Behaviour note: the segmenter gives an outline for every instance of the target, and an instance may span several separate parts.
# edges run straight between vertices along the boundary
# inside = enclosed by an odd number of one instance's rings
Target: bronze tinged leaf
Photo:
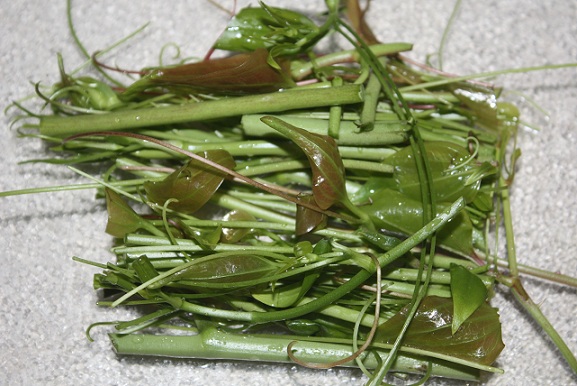
[[[169,204],[168,208],[187,213],[194,213],[204,205],[209,200],[219,187],[226,176],[223,172],[217,170],[197,160],[190,160],[189,162],[169,175],[164,180],[157,182],[146,182],[144,186],[148,199],[158,205],[163,205],[170,199],[178,200]],[[217,163],[230,169],[234,167],[235,163],[231,155],[226,150],[208,150],[198,155]]]

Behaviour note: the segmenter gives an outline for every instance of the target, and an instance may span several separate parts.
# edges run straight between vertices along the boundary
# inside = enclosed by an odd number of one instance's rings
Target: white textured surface
[[[103,328],[94,330],[95,343],[88,343],[83,331],[91,322],[126,317],[122,312],[97,309],[91,285],[93,269],[70,261],[73,255],[104,262],[112,257],[107,250],[112,240],[103,232],[106,218],[102,204],[95,201],[90,190],[5,198],[0,200],[0,366],[0,385],[253,385],[258,384],[317,385],[362,384],[360,373],[348,370],[315,371],[287,366],[145,359],[119,359],[113,354]],[[574,195],[577,190],[577,68],[500,77],[497,83],[524,93],[551,114],[549,121],[525,104],[526,118],[544,128],[540,133],[526,131],[520,136],[523,155],[512,196],[519,258],[524,263],[577,276],[577,202]],[[537,1],[464,1],[447,43],[444,58],[445,70],[461,74],[550,63],[577,62],[577,4],[574,0]],[[226,22],[227,16],[201,0],[177,1],[127,0],[85,1],[75,1],[74,14],[80,37],[91,52],[101,49],[148,21],[152,22],[146,33],[118,52],[116,61],[123,67],[135,68],[156,63],[159,50],[169,40],[180,44],[186,55],[203,55]],[[1,108],[32,91],[29,82],[54,82],[57,78],[56,52],[62,53],[70,69],[82,61],[66,29],[64,1],[29,0],[25,2],[0,0],[0,36]],[[572,385],[577,380],[545,337],[508,295],[500,292],[495,302],[501,309],[506,348],[498,362],[507,374],[490,378],[489,385]],[[374,0],[369,21],[382,41],[406,41],[416,43],[411,57],[420,61],[436,50],[454,1]],[[63,166],[15,165],[20,161],[45,155],[45,147],[37,141],[19,139],[4,117],[0,134],[2,173],[0,179],[0,191],[81,181]],[[527,279],[526,288],[576,353],[577,351],[577,290]],[[321,10],[324,2],[315,0],[298,7]],[[270,4],[299,4],[280,0]]]

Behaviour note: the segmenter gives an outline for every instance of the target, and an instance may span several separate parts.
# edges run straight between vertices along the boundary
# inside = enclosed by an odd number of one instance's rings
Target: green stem
[[[374,121],[373,130],[369,131],[361,132],[354,121],[344,120],[340,122],[339,134],[335,139],[340,146],[374,146],[398,144],[404,143],[408,137],[407,132],[409,128],[405,123],[396,119]],[[267,114],[267,116],[273,116],[293,126],[305,129],[310,132],[322,135],[330,135],[330,120],[308,117],[303,117],[291,115],[273,115]],[[278,133],[260,120],[264,115],[245,115],[242,119],[242,125],[244,133],[248,136],[268,137],[281,137]]]
[[[88,183],[86,184],[63,185],[53,186],[32,188],[0,192],[0,197],[16,196],[26,194],[46,193],[53,192],[68,191],[90,189],[95,189],[102,188],[102,183]],[[107,183],[111,186],[118,187],[125,187],[138,186],[149,180],[147,179],[134,179],[132,180],[116,181]]]
[[[247,312],[218,309],[188,302],[182,299],[170,298],[166,299],[173,307],[204,316],[257,323],[263,323],[294,318],[302,316],[332,304],[358,287],[374,274],[375,268],[368,271],[363,269],[341,286],[309,303],[289,309],[270,311],[265,313],[259,312]],[[446,210],[411,236],[383,255],[379,256],[378,260],[381,267],[388,265],[426,239],[434,232],[453,218],[465,207],[464,199],[459,199]]]
[[[109,335],[115,351],[120,355],[157,356],[166,357],[216,359],[225,360],[257,360],[266,362],[285,363],[293,363],[288,356],[287,348],[291,342],[298,341],[294,348],[294,354],[303,361],[319,363],[332,363],[352,355],[351,343],[346,340],[333,341],[320,338],[313,340],[306,340],[299,336],[291,336],[251,334],[248,338],[245,334],[237,334],[210,327],[202,329],[200,334],[183,336],[168,335],[134,334],[129,335],[113,334]],[[478,370],[460,365],[438,360],[432,360],[432,375],[441,376],[470,381],[477,381],[479,376]],[[397,357],[393,371],[409,373],[422,372],[428,365],[430,361],[408,354],[402,354]],[[363,354],[361,359],[366,367],[372,369],[377,367],[382,358],[387,356],[386,350],[378,350],[379,359],[375,355]],[[356,363],[352,361],[343,365],[356,367]]]
[[[501,177],[499,182],[499,186],[501,189],[501,199],[503,215],[503,222],[505,229],[506,246],[507,250],[508,267],[510,274],[513,278],[518,278],[519,272],[517,265],[516,253],[514,237],[509,191],[508,187],[504,179]]]
[[[512,292],[515,298],[521,305],[541,327],[547,334],[559,350],[574,373],[577,373],[577,359],[554,327],[542,312],[538,305],[535,304],[525,290],[520,280],[518,279],[513,279]]]
[[[316,58],[314,62],[304,62],[306,63],[294,62],[291,65],[291,74],[293,79],[300,80],[311,74],[314,67],[325,67],[340,63],[355,62],[359,62],[360,56],[357,50],[353,49],[324,55]],[[413,45],[409,43],[389,43],[387,44],[370,45],[370,49],[374,54],[376,56],[385,56],[411,50]]]
[[[97,131],[112,131],[127,130],[145,127],[175,124],[224,118],[259,113],[271,113],[290,110],[348,104],[360,103],[363,99],[362,87],[357,85],[346,85],[339,87],[288,91],[223,99],[165,107],[149,108],[132,111],[118,111],[105,114],[91,115],[82,115],[69,117],[59,116],[45,116],[40,119],[40,134],[56,137],[63,137]]]
[[[521,73],[557,69],[577,67],[577,63],[566,63],[564,64],[549,65],[525,67],[513,69],[509,69],[487,72],[455,77],[445,78],[438,80],[421,83],[399,88],[402,93],[410,91],[432,88],[475,79],[492,78],[506,74]]]

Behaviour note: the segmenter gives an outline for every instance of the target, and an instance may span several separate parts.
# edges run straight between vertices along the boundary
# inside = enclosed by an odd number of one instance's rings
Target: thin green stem
[[[460,76],[451,77],[412,85],[399,88],[401,93],[418,90],[432,88],[470,80],[487,78],[491,78],[508,74],[523,73],[548,70],[577,67],[577,63],[565,63],[565,64],[549,65],[524,67],[513,69],[507,69]]]
[[[535,304],[525,290],[520,280],[518,278],[513,280],[512,292],[515,298],[521,305],[543,329],[559,350],[562,355],[573,372],[577,374],[577,359],[565,342],[541,310],[538,305]]]

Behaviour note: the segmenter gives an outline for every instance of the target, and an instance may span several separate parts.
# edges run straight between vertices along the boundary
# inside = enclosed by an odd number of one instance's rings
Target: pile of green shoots
[[[525,310],[542,326],[575,372],[577,360],[524,290],[519,275],[523,272],[575,286],[574,279],[524,266],[516,263],[509,195],[519,151],[515,146],[520,114],[514,105],[499,100],[501,89],[465,77],[455,77],[408,61],[402,53],[411,49],[410,43],[381,44],[365,23],[358,2],[327,0],[327,12],[319,22],[295,11],[265,6],[243,9],[236,14],[213,48],[233,53],[225,58],[142,69],[137,80],[121,82],[114,76],[123,71],[99,62],[100,52],[90,57],[95,76],[67,72],[62,57],[58,61],[62,78],[51,87],[37,85],[36,94],[46,103],[38,114],[16,101],[23,135],[44,139],[59,156],[32,161],[64,164],[93,181],[88,184],[7,192],[3,195],[95,187],[108,208],[107,232],[115,238],[115,261],[105,264],[74,258],[99,269],[93,280],[102,307],[137,307],[143,316],[131,321],[94,323],[89,329],[106,323],[114,326],[110,338],[117,354],[295,363],[314,368],[353,366],[365,372],[369,385],[379,385],[395,373],[419,374],[423,381],[436,376],[472,381],[503,370],[492,366],[503,347],[498,311],[488,304],[496,285],[508,287]],[[327,53],[317,44],[329,35],[339,35],[349,46]],[[83,166],[103,170],[97,178],[83,171]],[[507,259],[499,258],[500,242],[506,243]]]

